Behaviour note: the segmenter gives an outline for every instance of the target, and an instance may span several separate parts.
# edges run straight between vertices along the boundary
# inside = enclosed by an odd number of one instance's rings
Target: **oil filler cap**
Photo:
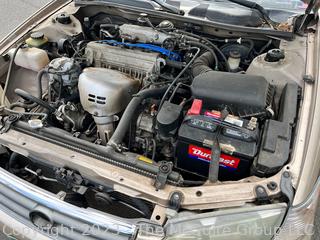
[[[285,58],[285,54],[283,50],[279,49],[271,49],[273,50],[269,50],[265,58],[265,61],[270,62],[278,62],[283,59]]]

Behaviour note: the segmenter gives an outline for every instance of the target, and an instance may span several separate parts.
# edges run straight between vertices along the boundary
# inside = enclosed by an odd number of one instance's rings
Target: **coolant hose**
[[[196,59],[192,67],[192,71],[193,77],[195,77],[206,72],[213,71],[213,69],[209,66],[212,66],[215,60],[211,52],[206,52]]]
[[[168,88],[168,86],[165,86],[165,87],[150,89],[143,90],[136,94],[132,99],[126,109],[114,133],[110,139],[108,143],[108,146],[116,147],[120,144],[121,144],[130,126],[130,124],[134,115],[142,101],[148,98],[161,98]]]
[[[16,90],[15,88],[15,93],[24,99],[38,104],[39,105],[45,108],[50,112],[52,113],[56,111],[56,109],[48,104],[48,103],[39,98],[38,98],[23,90],[17,88]]]
[[[47,69],[42,69],[42,70],[38,72],[37,76],[38,92],[38,98],[41,99],[42,99],[43,92],[42,89],[42,79],[44,75],[48,73]]]

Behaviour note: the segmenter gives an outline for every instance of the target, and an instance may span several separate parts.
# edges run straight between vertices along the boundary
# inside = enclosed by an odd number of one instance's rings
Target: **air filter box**
[[[227,106],[228,110],[234,114],[243,116],[251,114],[264,112],[268,106],[272,106],[274,92],[274,88],[264,77],[244,74],[227,73],[225,72],[209,71],[194,78],[191,88],[192,94],[195,98],[203,100],[204,106],[210,109],[218,109],[220,110]]]

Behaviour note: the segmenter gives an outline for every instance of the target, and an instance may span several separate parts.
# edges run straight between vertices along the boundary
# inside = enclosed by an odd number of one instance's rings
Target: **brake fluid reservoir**
[[[30,38],[27,39],[26,42],[29,47],[33,47],[40,48],[44,46],[48,43],[48,38],[41,32],[35,32],[30,35]]]
[[[15,58],[15,63],[17,66],[38,72],[39,71],[48,65],[50,61],[48,55],[46,51],[38,48],[30,48],[26,47],[28,48],[23,48],[19,49]],[[13,52],[14,54],[15,49],[10,49],[9,54],[12,58]]]
[[[239,51],[235,50],[234,50],[230,52],[230,57],[229,55],[228,61],[230,68],[231,72],[237,72],[239,69],[241,61],[241,55]]]

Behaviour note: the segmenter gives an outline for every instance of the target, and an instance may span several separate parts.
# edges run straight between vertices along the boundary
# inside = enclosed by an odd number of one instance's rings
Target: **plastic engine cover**
[[[112,116],[124,110],[127,105],[130,101],[133,95],[139,90],[140,82],[137,80],[132,79],[132,78],[125,74],[114,70],[109,69],[97,68],[87,68],[82,73],[79,78],[79,90],[81,103],[84,109],[88,112],[94,116],[99,117],[103,117]]]

